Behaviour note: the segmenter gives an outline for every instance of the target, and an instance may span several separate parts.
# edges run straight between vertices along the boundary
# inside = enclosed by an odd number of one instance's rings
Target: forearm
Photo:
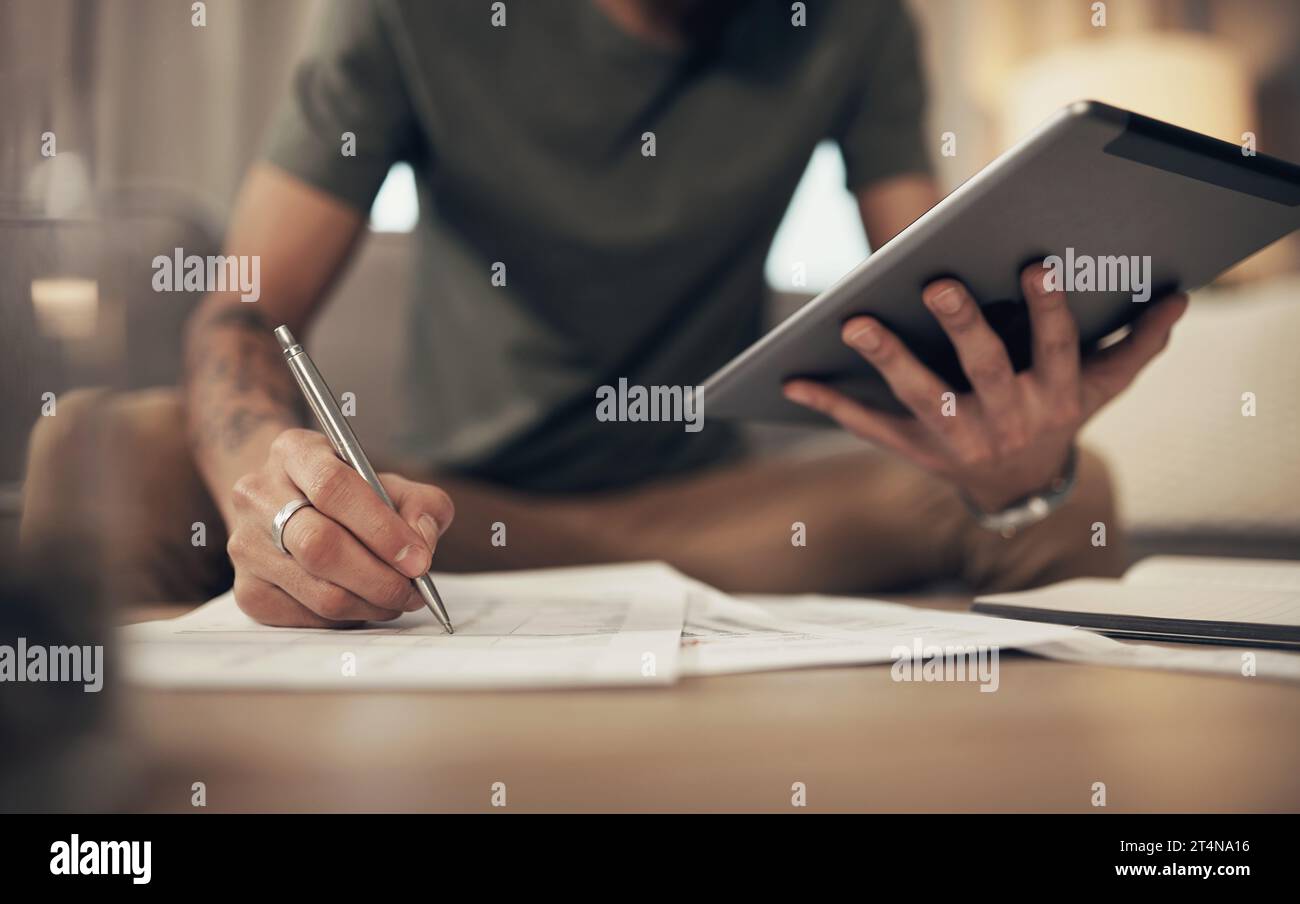
[[[272,441],[283,430],[305,424],[305,406],[272,333],[275,324],[265,323],[256,304],[245,303],[232,296],[214,295],[206,298],[189,322],[185,339],[187,431],[199,471],[228,524],[231,516],[230,490],[239,477],[260,467],[267,457]]]

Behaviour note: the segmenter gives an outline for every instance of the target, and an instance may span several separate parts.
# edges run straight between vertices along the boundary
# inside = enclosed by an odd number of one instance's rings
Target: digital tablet
[[[1079,331],[1084,356],[1141,314],[1147,302],[1171,291],[1198,289],[1235,264],[1300,227],[1300,166],[1262,154],[1246,155],[1242,147],[1098,102],[1082,101],[1064,109],[910,225],[831,288],[819,295],[708,379],[703,389],[710,417],[775,421],[817,420],[822,416],[783,398],[782,384],[795,376],[820,380],[873,408],[905,412],[875,368],[841,341],[841,325],[852,316],[869,313],[890,329],[958,393],[971,389],[948,338],[920,299],[924,284],[947,275],[964,281],[1005,343],[1017,371],[1032,364],[1028,313],[1020,292],[1019,273],[1029,262],[1044,262],[1058,271]]]

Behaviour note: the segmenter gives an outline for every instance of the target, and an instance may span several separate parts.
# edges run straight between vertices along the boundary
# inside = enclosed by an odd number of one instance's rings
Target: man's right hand
[[[271,330],[280,323],[303,335],[365,229],[366,213],[267,163],[254,165],[240,193],[222,251],[226,256],[255,256],[261,260],[259,301],[247,304],[236,291],[212,291],[192,314],[186,330],[186,390],[188,430],[198,468],[231,534],[227,549],[236,569],[235,596],[242,609],[260,622],[284,626],[340,627],[366,620],[391,619],[422,604],[409,579],[427,570],[435,544],[452,519],[452,503],[440,489],[392,475],[380,475],[400,514],[389,509],[359,475],[336,458],[325,437],[296,427],[308,414]],[[272,535],[274,517],[287,502],[305,497],[315,506],[297,510],[287,523],[283,537],[289,556],[278,549]]]
[[[303,429],[288,429],[278,435],[263,466],[236,481],[227,510],[230,514],[228,552],[236,571],[234,589],[237,603],[244,612],[263,624],[292,627],[348,627],[367,620],[390,620],[424,605],[410,580],[428,570],[439,537],[449,526],[455,513],[449,496],[436,486],[414,482],[395,474],[379,475],[398,512],[391,511],[361,476],[339,459],[323,434]],[[287,502],[304,497],[312,504],[295,512],[285,526],[282,539],[289,556],[279,551],[272,536],[274,517]]]

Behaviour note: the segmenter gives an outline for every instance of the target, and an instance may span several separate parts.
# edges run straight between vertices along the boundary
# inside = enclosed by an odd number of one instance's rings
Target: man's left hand
[[[872,317],[857,316],[844,323],[842,338],[880,372],[896,396],[915,416],[915,420],[868,409],[832,388],[808,379],[791,380],[784,389],[788,399],[826,414],[854,434],[889,449],[957,484],[977,506],[992,513],[1044,488],[1060,476],[1082,424],[1125,388],[1166,345],[1173,326],[1187,308],[1187,296],[1179,293],[1155,302],[1135,323],[1128,337],[1081,362],[1077,327],[1063,292],[1045,290],[1046,269],[1035,263],[1021,274],[1032,330],[1033,366],[1016,374],[1004,344],[984,318],[976,301],[959,281],[941,278],[925,287],[921,298],[952,341],[973,392],[955,398],[955,412],[944,414],[945,394],[954,391],[916,358],[897,336]]]

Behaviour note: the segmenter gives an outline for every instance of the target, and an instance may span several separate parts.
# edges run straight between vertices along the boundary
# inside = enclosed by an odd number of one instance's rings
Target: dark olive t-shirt
[[[494,25],[490,2],[350,0],[330,4],[273,127],[267,156],[274,164],[358,208],[367,210],[393,162],[410,161],[416,174],[421,209],[402,374],[408,402],[400,437],[402,451],[419,461],[532,491],[576,491],[624,485],[716,462],[738,450],[734,428],[709,418],[706,397],[703,430],[689,433],[681,423],[598,421],[597,387],[696,385],[759,336],[767,248],[815,146],[830,137],[842,147],[850,188],[928,167],[920,129],[923,92],[912,25],[895,0],[807,0],[805,26],[794,25],[792,4],[778,0],[742,1],[720,30],[679,50],[664,50],[626,33],[589,0],[508,0],[504,26]],[[342,153],[347,132],[355,136],[354,156]]]

